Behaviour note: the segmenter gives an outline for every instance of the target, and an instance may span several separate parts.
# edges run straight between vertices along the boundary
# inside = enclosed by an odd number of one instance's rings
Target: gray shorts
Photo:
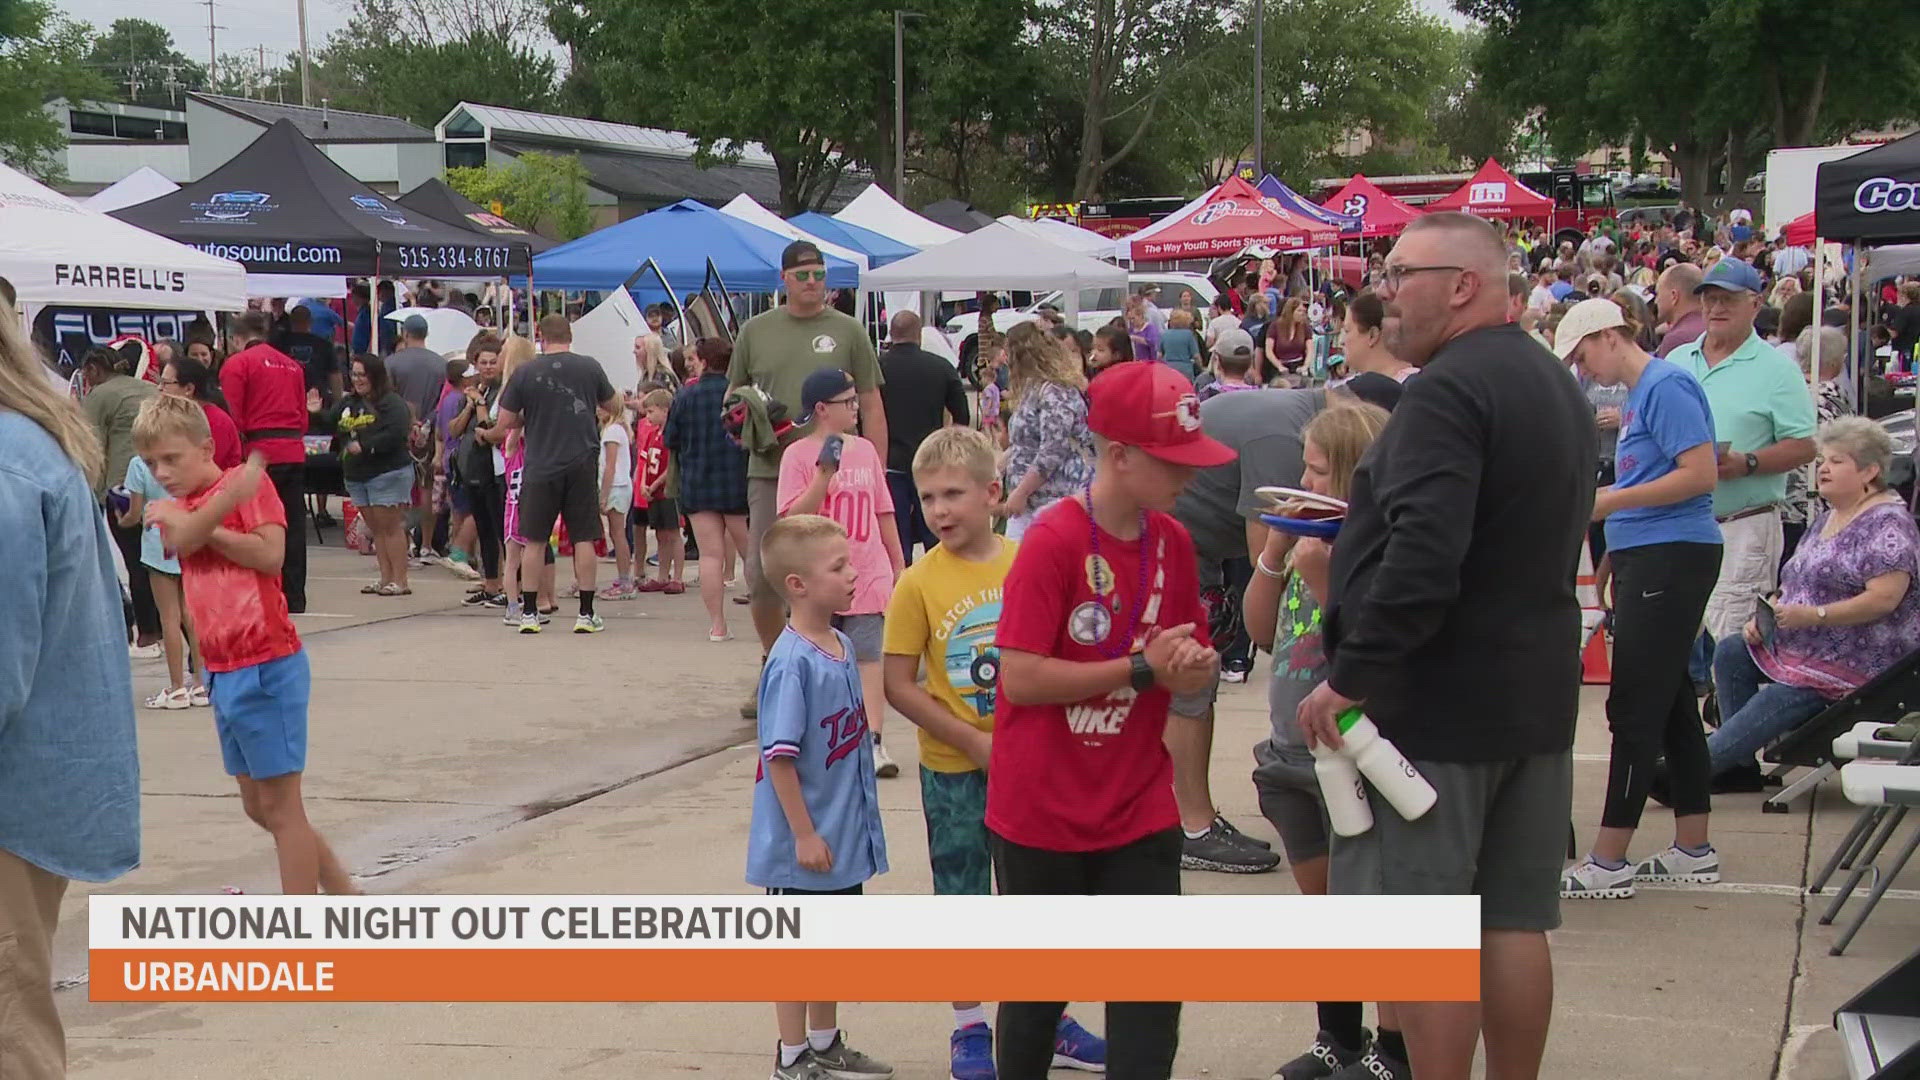
[[[760,549],[766,533],[778,518],[778,479],[750,477],[747,482],[748,510],[748,545],[744,557],[751,599],[757,605],[783,605],[783,600],[762,572]]]
[[[1483,930],[1547,931],[1560,926],[1559,882],[1566,854],[1571,808],[1571,751],[1505,761],[1478,763],[1412,761],[1438,793],[1437,805],[1416,822],[1405,822],[1369,783],[1368,793],[1376,825],[1358,838],[1334,837],[1329,892],[1351,895],[1480,895]]]
[[[833,619],[833,626],[848,637],[853,646],[854,657],[857,663],[878,662],[883,659],[884,614],[874,614],[835,615]]]
[[[1295,865],[1328,855],[1331,831],[1323,797],[1310,758],[1304,762],[1282,754],[1269,738],[1254,746],[1255,769],[1252,776],[1261,812],[1277,831],[1290,864]]]

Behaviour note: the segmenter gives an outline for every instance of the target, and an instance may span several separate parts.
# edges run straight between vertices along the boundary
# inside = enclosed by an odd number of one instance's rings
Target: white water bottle
[[[1430,810],[1438,798],[1434,788],[1356,706],[1342,713],[1337,719],[1343,742],[1342,753],[1406,821],[1416,820]]]
[[[1345,837],[1359,836],[1372,828],[1374,820],[1359,773],[1354,763],[1344,754],[1320,744],[1311,748],[1314,759],[1314,767],[1331,826],[1337,835]]]

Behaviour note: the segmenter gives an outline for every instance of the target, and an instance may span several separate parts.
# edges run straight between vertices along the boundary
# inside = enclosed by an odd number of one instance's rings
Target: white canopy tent
[[[974,291],[1014,290],[1040,292],[1063,290],[1070,308],[1076,306],[1081,289],[1126,287],[1127,272],[1118,266],[1071,252],[1058,245],[997,221],[985,227],[868,273],[862,283],[874,289],[926,292],[945,290]],[[1069,324],[1077,311],[1068,310]]]
[[[943,244],[963,235],[957,231],[927,219],[905,207],[876,185],[870,185],[833,216],[837,219],[877,232],[909,246],[923,249]]]
[[[1868,249],[1863,255],[1866,280],[1875,281],[1894,276],[1920,276],[1920,244],[1902,244]]]
[[[818,237],[783,219],[743,192],[720,208],[720,212],[745,222],[787,237],[791,240],[803,240],[816,244],[824,254],[845,259],[856,264],[863,274],[869,269],[869,260],[865,254]]]
[[[179,185],[148,165],[141,168],[84,200],[81,205],[98,212],[105,213],[146,202],[177,190]]]
[[[1009,215],[1004,215],[997,219],[1001,223],[1079,254],[1094,258],[1111,257],[1114,245],[1113,239],[1061,220],[1047,218],[1025,219]]]
[[[246,307],[246,276],[243,266],[154,234],[81,205],[7,166],[0,165],[0,203],[6,210],[4,234],[0,234],[0,273],[14,285],[21,306],[52,304],[174,310],[239,310]]]

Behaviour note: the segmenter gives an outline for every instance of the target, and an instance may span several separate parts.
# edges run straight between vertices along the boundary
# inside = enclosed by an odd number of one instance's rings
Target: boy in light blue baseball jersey
[[[783,895],[860,894],[865,880],[888,870],[861,682],[851,641],[833,627],[833,615],[850,604],[857,581],[847,536],[839,524],[818,515],[793,515],[772,525],[761,545],[763,574],[790,605],[790,622],[769,653],[758,690],[760,765],[756,780],[746,876],[749,883]],[[848,1047],[838,1027],[836,1002],[776,1002],[780,1040],[772,1080],[890,1079],[894,1069]]]

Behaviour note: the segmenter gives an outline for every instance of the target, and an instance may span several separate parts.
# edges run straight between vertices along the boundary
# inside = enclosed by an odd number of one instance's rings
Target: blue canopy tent
[[[1306,199],[1271,174],[1266,174],[1256,186],[1262,195],[1274,199],[1287,211],[1337,228],[1343,233],[1360,234],[1364,225],[1362,218],[1329,210]]]
[[[790,223],[813,235],[867,255],[873,269],[918,253],[918,249],[871,230],[817,212],[808,212],[788,219]]]
[[[780,259],[789,239],[688,199],[595,232],[537,255],[533,261],[532,284],[541,289],[610,291],[624,284],[651,259],[675,290],[687,294],[700,290],[711,265],[732,293],[771,293],[780,289]],[[827,255],[828,286],[835,288],[857,288],[859,272],[853,262]],[[634,280],[631,289],[638,301],[649,302],[665,297],[651,273]]]

